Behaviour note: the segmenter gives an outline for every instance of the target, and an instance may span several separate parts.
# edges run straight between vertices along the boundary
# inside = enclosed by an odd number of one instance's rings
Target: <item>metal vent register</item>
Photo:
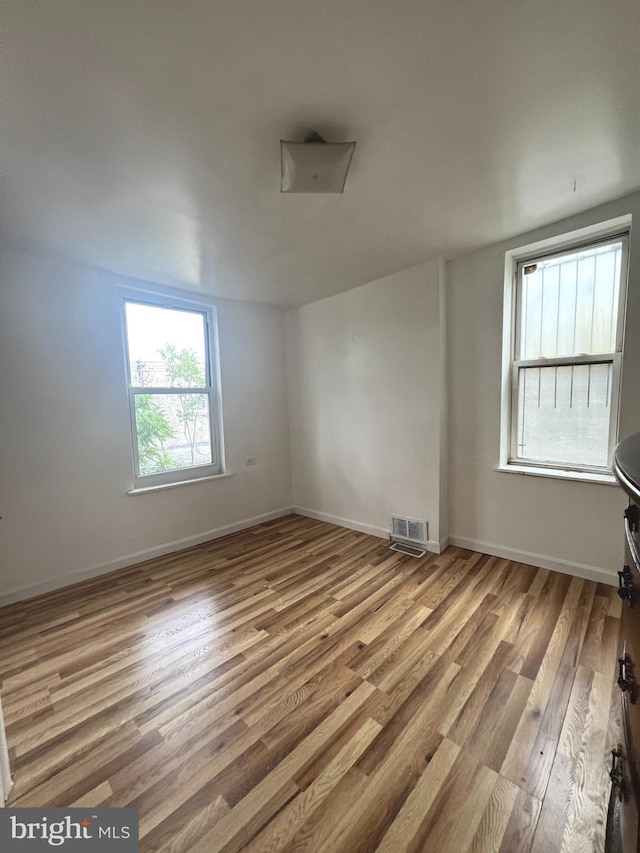
[[[391,539],[394,541],[390,549],[413,556],[423,556],[425,552],[423,549],[414,547],[407,543],[417,543],[424,546],[427,542],[428,538],[428,525],[426,520],[422,520],[398,516],[393,516],[391,520]]]
[[[398,552],[415,557],[421,557],[425,555],[426,551],[420,549],[414,546],[398,542],[394,542],[390,547],[390,550]]]

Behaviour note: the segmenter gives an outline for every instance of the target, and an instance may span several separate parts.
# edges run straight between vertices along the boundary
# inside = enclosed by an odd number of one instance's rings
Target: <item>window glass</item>
[[[520,359],[564,357],[583,354],[611,353],[615,351],[622,242],[618,241],[607,245],[595,246],[533,263],[521,263],[521,294],[519,339]]]
[[[608,442],[611,402],[612,364],[595,364],[520,368],[518,372],[518,414],[516,448],[516,458],[545,463],[560,461],[565,464],[604,467],[608,465]]]
[[[153,474],[212,463],[212,459],[208,395],[192,393],[166,395],[160,394],[135,394],[135,412],[139,475]]]
[[[206,368],[207,356],[205,315],[199,312],[179,310],[132,302],[126,302],[127,340],[132,387],[202,387],[206,385]]]

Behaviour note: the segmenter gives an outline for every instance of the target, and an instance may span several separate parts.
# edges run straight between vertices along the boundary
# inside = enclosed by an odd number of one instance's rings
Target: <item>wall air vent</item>
[[[428,526],[427,521],[397,516],[393,516],[391,520],[391,538],[412,542],[416,542],[425,545],[428,539]]]

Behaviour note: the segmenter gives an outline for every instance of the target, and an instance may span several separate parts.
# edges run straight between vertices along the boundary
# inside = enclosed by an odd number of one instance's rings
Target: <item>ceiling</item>
[[[633,0],[180,0],[21,0],[2,4],[2,200],[0,243],[17,250],[64,257],[123,274],[229,298],[296,305],[328,296],[438,255],[449,257],[588,208],[640,187],[640,3]],[[292,195],[279,193],[279,139],[302,139],[313,128],[329,141],[358,140],[344,195]]]

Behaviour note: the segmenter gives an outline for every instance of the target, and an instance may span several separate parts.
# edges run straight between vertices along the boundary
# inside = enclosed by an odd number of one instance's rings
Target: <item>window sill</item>
[[[233,476],[235,472],[229,472],[202,477],[142,487],[134,488],[127,491],[127,495],[134,496],[145,494],[188,485],[227,478]]]
[[[508,464],[499,466],[494,470],[515,474],[534,476],[568,480],[609,485],[617,485],[617,482],[613,474],[575,471],[563,469]]]

